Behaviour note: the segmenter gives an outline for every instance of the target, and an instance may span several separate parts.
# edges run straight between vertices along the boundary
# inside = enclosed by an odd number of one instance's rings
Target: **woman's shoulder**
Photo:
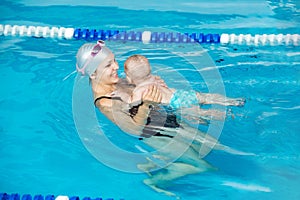
[[[111,97],[102,96],[97,98],[96,98],[94,102],[95,106],[98,107],[111,107],[112,105],[112,101]]]
[[[97,107],[112,107],[114,105],[119,105],[119,103],[123,103],[124,102],[122,98],[119,96],[103,95],[105,96],[98,96],[94,101],[94,105]]]

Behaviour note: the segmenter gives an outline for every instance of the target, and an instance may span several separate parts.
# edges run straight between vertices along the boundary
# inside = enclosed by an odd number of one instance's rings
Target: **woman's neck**
[[[116,85],[114,84],[107,85],[99,83],[92,82],[92,87],[93,93],[97,95],[98,96],[109,95],[113,92],[115,91],[116,87]]]

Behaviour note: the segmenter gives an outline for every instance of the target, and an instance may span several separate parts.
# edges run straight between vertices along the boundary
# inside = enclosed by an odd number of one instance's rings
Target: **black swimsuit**
[[[173,136],[165,134],[161,134],[159,131],[149,127],[147,125],[155,123],[155,122],[152,121],[151,117],[148,117],[147,116],[147,121],[146,125],[143,130],[143,133],[140,135],[143,137],[148,138],[152,136],[161,136],[166,137],[173,138]],[[174,114],[167,114],[166,119],[165,117],[166,120],[163,125],[163,127],[177,128],[180,127],[180,126],[177,121],[176,115]],[[94,105],[96,106],[97,101],[98,101],[104,98],[108,99],[124,101],[119,97],[101,96],[99,97],[97,97],[94,101]],[[137,114],[139,106],[143,104],[141,103],[140,105],[134,106],[128,110],[131,117],[133,117]],[[149,115],[150,116],[152,115],[152,118],[156,115],[153,113],[153,109],[151,109]],[[138,138],[141,140],[144,138]],[[161,121],[158,123],[161,124]]]
[[[94,100],[94,105],[96,106],[97,101],[98,101],[104,98],[109,99],[118,100],[122,101],[123,100],[119,97],[113,97],[105,96],[101,96],[97,98]]]

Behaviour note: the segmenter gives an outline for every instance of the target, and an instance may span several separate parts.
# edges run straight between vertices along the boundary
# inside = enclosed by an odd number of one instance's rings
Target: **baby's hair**
[[[126,71],[128,76],[134,80],[138,80],[143,79],[147,77],[151,74],[151,69],[150,64],[147,58],[141,55],[136,55],[138,54],[130,56],[125,62],[124,65],[125,72]]]

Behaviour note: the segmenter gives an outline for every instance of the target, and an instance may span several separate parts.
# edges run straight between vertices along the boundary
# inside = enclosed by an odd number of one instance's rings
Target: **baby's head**
[[[141,55],[132,55],[125,61],[124,68],[124,72],[125,70],[127,80],[131,83],[133,83],[135,84],[144,80],[151,74],[151,69],[150,64],[147,58]]]

